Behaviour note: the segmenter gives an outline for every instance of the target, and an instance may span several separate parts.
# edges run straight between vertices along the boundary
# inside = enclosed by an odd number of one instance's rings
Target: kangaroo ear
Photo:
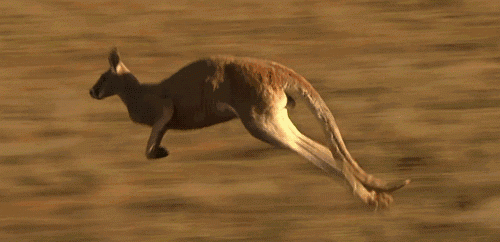
[[[116,47],[114,47],[111,51],[109,56],[108,58],[111,68],[116,71],[117,67],[120,62],[120,57],[118,51]]]

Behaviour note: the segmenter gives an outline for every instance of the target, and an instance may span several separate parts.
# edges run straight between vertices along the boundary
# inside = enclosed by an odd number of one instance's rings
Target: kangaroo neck
[[[118,92],[118,95],[125,105],[129,108],[134,105],[141,101],[143,99],[140,97],[144,96],[147,91],[145,87],[137,81],[134,76],[130,74],[130,76],[125,76],[123,82],[123,88],[119,94]]]

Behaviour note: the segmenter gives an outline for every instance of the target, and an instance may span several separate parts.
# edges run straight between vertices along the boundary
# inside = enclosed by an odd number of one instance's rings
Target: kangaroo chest
[[[160,118],[161,112],[161,108],[157,107],[153,104],[146,102],[139,102],[135,103],[129,104],[127,106],[129,116],[133,122],[134,122],[151,126]]]

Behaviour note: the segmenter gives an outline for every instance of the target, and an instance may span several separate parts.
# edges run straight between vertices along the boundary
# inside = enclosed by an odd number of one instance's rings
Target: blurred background
[[[0,241],[496,241],[500,240],[500,2],[493,0],[422,0],[296,1],[292,0],[128,1],[19,0],[1,2],[0,11]],[[170,157],[152,161],[145,158],[145,146],[151,128],[133,124],[118,96],[99,101],[90,98],[88,90],[108,67],[107,54],[114,45],[119,48],[124,62],[141,82],[158,82],[190,62],[202,57],[219,54],[264,58],[282,63],[306,77],[315,86],[332,110],[351,153],[368,172],[387,180],[412,178],[413,183],[394,194],[395,202],[389,210],[374,212],[353,196],[343,180],[330,178],[306,160],[291,152],[274,148],[251,137],[238,120],[200,130],[167,132],[162,143],[170,150]],[[320,142],[324,140],[321,130],[304,104],[300,103],[290,114],[299,129]]]

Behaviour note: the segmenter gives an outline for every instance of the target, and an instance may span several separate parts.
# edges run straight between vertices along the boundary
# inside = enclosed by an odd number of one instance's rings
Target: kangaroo
[[[278,147],[287,148],[299,154],[329,174],[339,176],[346,180],[355,194],[366,204],[379,208],[388,207],[393,200],[390,193],[401,188],[409,183],[410,179],[388,183],[365,172],[352,157],[348,151],[332,114],[326,104],[318,93],[306,79],[289,68],[272,61],[230,56],[216,56],[195,61],[184,67],[170,77],[157,84],[141,84],[123,63],[116,48],[113,48],[109,55],[110,68],[100,76],[97,82],[90,90],[90,96],[99,100],[117,94],[127,107],[130,118],[134,122],[151,126],[152,130],[146,148],[146,158],[151,159],[163,158],[169,155],[167,149],[159,145],[167,129],[185,130],[202,128],[239,118],[251,135],[258,139]],[[304,100],[322,126],[326,137],[328,148],[303,135],[289,119],[287,109],[293,108],[297,99]]]

